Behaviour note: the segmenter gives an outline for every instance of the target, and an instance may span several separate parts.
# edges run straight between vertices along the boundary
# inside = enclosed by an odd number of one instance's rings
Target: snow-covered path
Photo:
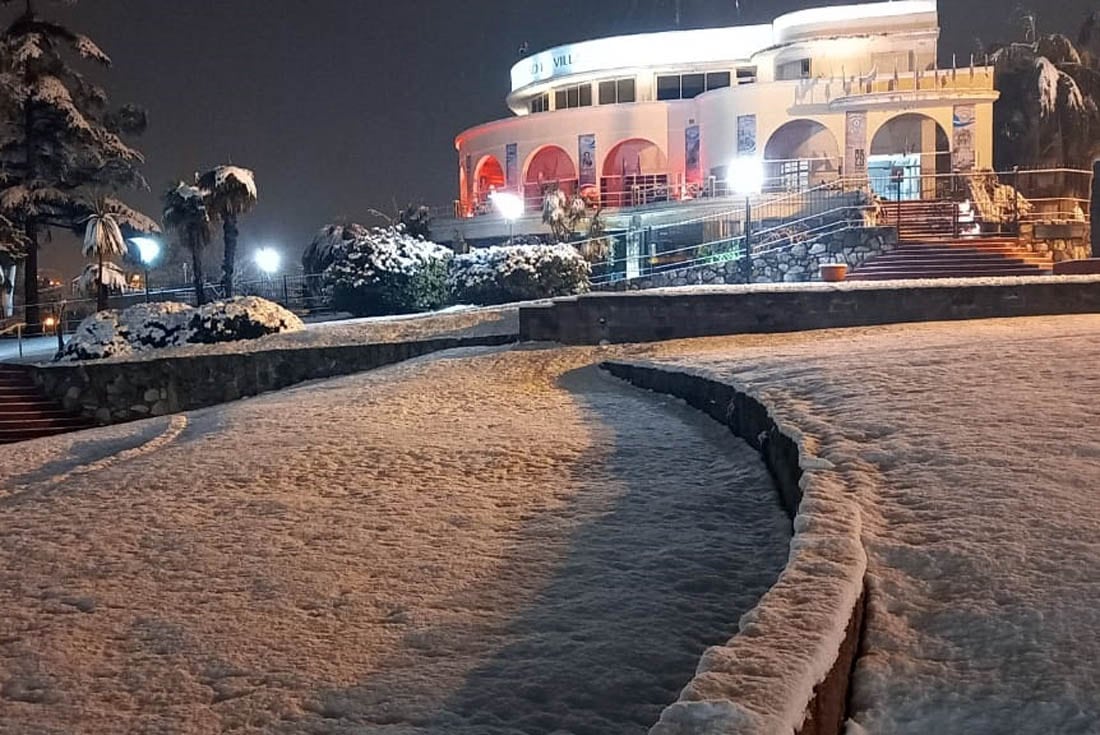
[[[786,420],[804,430],[819,454],[848,477],[863,506],[871,592],[865,647],[855,678],[854,720],[870,734],[1100,733],[1100,433],[1100,317],[1085,316],[916,325],[691,341],[640,350],[640,354],[751,386]]]
[[[598,351],[530,349],[447,353],[366,374],[323,382],[195,413],[32,442],[6,449],[0,471],[0,733],[362,733],[456,735],[644,733],[692,675],[702,650],[734,634],[738,619],[773,582],[786,559],[790,529],[760,458],[716,423],[675,402],[622,385],[593,369]]]

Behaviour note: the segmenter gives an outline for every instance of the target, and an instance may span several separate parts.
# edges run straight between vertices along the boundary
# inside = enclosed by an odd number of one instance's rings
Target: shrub
[[[400,225],[392,228],[375,228],[337,243],[333,249],[333,261],[324,274],[332,308],[359,316],[385,315],[428,311],[442,306],[447,301],[447,275],[452,252],[439,245],[409,236]]]
[[[572,295],[589,290],[591,269],[589,264],[576,249],[567,245],[535,245],[530,246],[496,247],[478,250],[455,258],[448,282],[455,298],[458,302],[488,305]]]
[[[97,359],[190,344],[202,344],[255,339],[269,334],[303,330],[304,326],[298,317],[277,304],[257,297],[249,296],[205,305],[197,308],[174,302],[136,305],[123,311],[111,310],[99,312],[85,319],[56,359],[69,361]]]

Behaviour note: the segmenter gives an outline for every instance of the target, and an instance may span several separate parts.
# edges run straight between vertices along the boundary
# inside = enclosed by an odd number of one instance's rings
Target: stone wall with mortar
[[[499,345],[515,342],[514,334],[476,337],[443,338],[419,341],[270,350],[227,354],[192,355],[120,362],[87,362],[29,366],[34,380],[48,395],[61,401],[67,410],[78,410],[102,424],[111,424],[211,406],[290,386],[304,381],[338,376],[372,369],[438,351],[460,347]]]
[[[546,305],[523,306],[520,310],[520,335],[523,340],[585,344],[647,342],[675,339],[739,334],[788,332],[897,323],[1070,314],[1100,313],[1100,278],[1095,276],[1040,277],[891,282],[868,282],[719,286],[703,289],[672,289],[623,293],[596,293],[556,300]]]
[[[852,269],[875,257],[897,248],[897,232],[895,228],[876,227],[850,229],[828,234],[814,241],[802,242],[777,250],[754,255],[753,262],[753,283],[807,282],[820,280],[820,265],[842,263]],[[621,291],[693,285],[730,284],[744,283],[741,261],[728,261],[696,266],[680,270],[652,274],[636,279],[610,284],[602,290]]]
[[[838,735],[843,732],[852,673],[862,634],[866,598],[864,576],[867,561],[861,545],[858,511],[836,514],[824,519],[834,531],[838,547],[856,547],[846,561],[852,595],[838,594],[835,575],[817,582],[794,581],[796,570],[805,561],[796,550],[777,583],[759,603],[754,619],[771,621],[771,628],[753,630],[754,640],[736,656],[723,656],[710,651],[698,668],[696,681],[688,685],[679,702],[668,708],[650,735],[703,735],[707,733],[740,731],[706,714],[722,710],[707,705],[719,696],[738,709],[790,712],[792,703],[801,717],[796,735]],[[795,438],[780,427],[760,400],[726,383],[670,369],[625,362],[607,362],[603,369],[644,389],[675,396],[727,426],[762,454],[775,479],[780,501],[793,521],[802,509],[803,492],[814,494],[815,483],[803,477],[830,469],[816,467],[811,471],[804,466],[813,461]],[[783,642],[772,655],[788,658],[779,667],[771,657],[763,668],[753,654],[753,645],[771,637]],[[819,611],[840,605],[839,614],[825,616],[825,629],[802,630],[800,626],[812,617],[800,615],[799,605]],[[802,701],[790,703],[791,681],[776,673],[777,668],[813,685],[802,689]],[[828,507],[828,499],[814,497],[814,510],[808,511],[799,527],[806,529],[815,526],[814,513]],[[797,529],[792,549],[802,549],[806,541]],[[710,674],[720,672],[723,684],[716,693]],[[798,586],[794,608],[786,594],[791,586]],[[787,642],[795,638],[806,644],[797,650]],[[709,671],[711,662],[725,661],[715,672]],[[746,643],[735,638],[724,649]],[[707,699],[700,701],[697,692],[707,692]]]
[[[1066,223],[1021,223],[1019,245],[1032,252],[1043,255],[1050,255],[1055,263],[1071,260],[1083,260],[1091,257],[1090,233],[1089,224],[1084,222],[1070,222]]]

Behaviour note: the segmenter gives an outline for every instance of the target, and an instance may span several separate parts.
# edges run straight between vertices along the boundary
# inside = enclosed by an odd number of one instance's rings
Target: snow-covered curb
[[[745,386],[722,383],[691,372],[643,363],[607,362],[604,369],[640,387],[677,396],[724,423],[766,456],[789,512],[796,513],[789,562],[778,580],[753,610],[741,617],[739,633],[725,645],[709,648],[678,702],[667,708],[649,735],[789,735],[793,733],[837,733],[843,725],[844,705],[853,658],[858,642],[867,559],[861,540],[861,514],[838,472],[828,462],[816,457],[799,429],[780,423],[757,395]]]

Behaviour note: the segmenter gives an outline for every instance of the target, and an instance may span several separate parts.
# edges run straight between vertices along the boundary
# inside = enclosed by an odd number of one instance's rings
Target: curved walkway
[[[869,591],[864,650],[856,668],[852,733],[1011,733],[1039,735],[1100,732],[1100,505],[1100,439],[1095,430],[1100,417],[1100,316],[1082,316],[928,324],[691,341],[646,348],[640,354],[758,390],[779,419],[798,427],[819,455],[849,477],[863,508]]]
[[[464,735],[644,733],[688,681],[704,648],[734,634],[738,619],[774,581],[788,555],[789,525],[758,455],[719,425],[681,404],[625,386],[596,371],[596,351],[530,349],[451,353],[189,414],[186,421],[154,420],[17,445],[0,466],[0,698],[0,731],[48,733],[169,733],[274,732]]]

